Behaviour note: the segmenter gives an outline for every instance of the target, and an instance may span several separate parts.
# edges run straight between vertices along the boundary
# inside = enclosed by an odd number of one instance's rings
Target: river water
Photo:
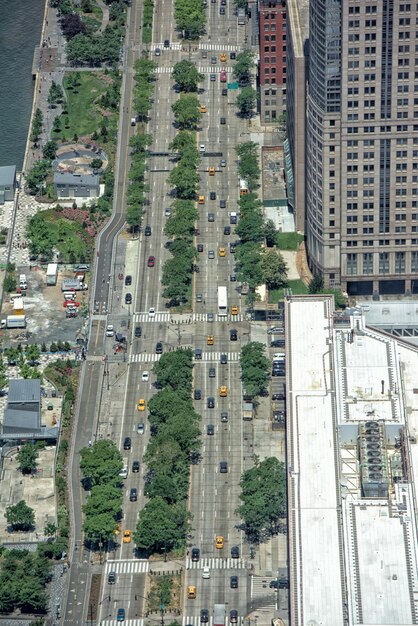
[[[39,45],[45,4],[45,0],[0,0],[0,166],[9,165],[15,165],[21,171],[30,119],[34,84],[32,77],[32,64],[35,46]]]

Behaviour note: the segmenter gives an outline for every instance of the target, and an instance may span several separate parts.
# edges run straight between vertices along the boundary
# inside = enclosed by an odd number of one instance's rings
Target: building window
[[[373,272],[373,254],[371,253],[364,253],[363,256],[363,274],[372,274]]]
[[[417,272],[418,270],[418,252],[416,251],[412,251],[411,254],[411,272]]]
[[[389,273],[389,254],[386,252],[381,252],[383,253],[379,253],[379,273],[382,274]]]
[[[357,274],[357,254],[353,253],[348,253],[347,256],[347,274],[349,275],[353,275]],[[352,242],[348,242],[346,243],[350,243]]]
[[[400,274],[406,273],[405,272],[405,252],[396,252],[395,255],[395,273]]]

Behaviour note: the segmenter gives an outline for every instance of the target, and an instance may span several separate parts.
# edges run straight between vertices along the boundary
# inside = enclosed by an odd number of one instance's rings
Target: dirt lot
[[[46,269],[35,268],[30,271],[25,269],[26,278],[28,283],[27,294],[24,298],[24,310],[27,322],[28,343],[47,344],[60,340],[74,345],[77,331],[82,328],[85,321],[85,316],[88,306],[88,291],[77,291],[76,299],[79,303],[79,317],[67,319],[63,305],[64,298],[61,289],[61,281],[65,278],[74,278],[74,273],[71,269],[65,270],[60,270],[56,286],[46,286]],[[22,343],[22,336],[25,332],[24,329],[0,330],[4,347],[18,343]],[[3,300],[2,319],[13,314],[13,305],[6,293]]]

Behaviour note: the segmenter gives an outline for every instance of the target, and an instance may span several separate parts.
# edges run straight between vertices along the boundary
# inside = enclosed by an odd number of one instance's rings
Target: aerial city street
[[[418,478],[418,338],[417,138],[418,44],[418,4],[391,0],[51,0],[39,2],[40,41],[32,59],[33,101],[24,156],[11,164],[6,142],[0,165],[1,333],[0,384],[0,542],[0,622],[22,626],[307,626],[404,626],[418,623],[418,549],[416,485]]]

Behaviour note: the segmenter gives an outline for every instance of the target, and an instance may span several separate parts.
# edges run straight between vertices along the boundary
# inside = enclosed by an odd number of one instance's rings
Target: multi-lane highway
[[[187,554],[181,564],[185,572],[183,579],[183,624],[200,624],[200,609],[209,609],[209,626],[213,621],[214,603],[225,604],[227,612],[237,609],[240,624],[249,609],[248,548],[237,526],[241,521],[234,511],[239,504],[239,479],[245,468],[243,450],[251,448],[253,433],[251,422],[243,422],[241,413],[242,397],[239,362],[240,348],[250,339],[250,325],[246,318],[245,304],[235,280],[235,264],[230,245],[236,238],[229,214],[237,209],[239,186],[235,146],[245,139],[245,123],[236,114],[235,100],[237,92],[220,81],[221,70],[226,70],[228,81],[232,81],[233,55],[244,48],[245,27],[238,26],[233,3],[210,2],[207,7],[208,22],[206,32],[198,45],[181,44],[175,29],[173,1],[155,1],[153,40],[148,52],[157,65],[154,99],[148,130],[153,139],[152,152],[165,153],[176,134],[171,107],[179,96],[174,89],[171,73],[175,63],[186,58],[194,61],[205,77],[199,94],[201,104],[206,107],[197,139],[202,155],[200,170],[200,194],[206,197],[200,206],[195,242],[201,250],[193,280],[193,312],[179,316],[171,314],[162,295],[161,276],[164,261],[169,257],[164,229],[172,199],[167,177],[174,164],[167,156],[154,156],[149,159],[149,200],[139,238],[131,239],[122,232],[113,246],[113,240],[122,223],[129,161],[127,145],[134,128],[130,128],[132,80],[132,63],[141,51],[138,44],[139,2],[132,2],[123,91],[123,112],[119,137],[115,215],[100,241],[94,301],[100,303],[90,329],[88,357],[81,390],[73,472],[76,541],[65,622],[76,624],[87,619],[92,602],[86,592],[90,578],[89,561],[91,557],[83,548],[79,507],[83,497],[79,485],[77,451],[91,439],[110,436],[119,446],[130,470],[126,479],[121,532],[135,529],[139,511],[145,502],[143,491],[144,466],[142,461],[149,437],[147,411],[137,411],[138,399],[143,398],[147,404],[154,392],[152,366],[158,357],[155,343],[162,342],[164,352],[182,345],[202,349],[202,358],[195,361],[194,387],[201,390],[201,399],[194,401],[196,410],[202,417],[202,460],[191,468],[190,508],[193,518]],[[136,559],[134,544],[121,542],[102,568],[100,599],[95,606],[95,618],[106,626],[116,623],[117,608],[125,607],[127,621],[137,624],[144,614],[145,577],[149,568],[148,562]],[[106,324],[112,324],[127,336],[127,353],[114,355],[114,338],[106,338]],[[228,315],[218,315],[218,286],[227,287]],[[198,597],[187,600],[185,591],[188,585],[196,585]],[[116,585],[108,585],[106,577],[111,570],[117,573]],[[132,503],[128,497],[132,487],[138,488],[138,500]],[[192,548],[200,549],[199,561],[191,561]],[[131,437],[131,450],[122,450],[125,437]],[[202,566],[210,566],[210,578],[202,578]],[[132,461],[140,461],[140,472],[132,472]],[[137,422],[145,422],[145,432],[138,435]],[[223,537],[223,547],[215,547],[215,537]],[[77,573],[82,575],[86,590],[80,589]],[[231,588],[231,576],[238,577],[237,588]],[[220,397],[220,386],[227,387],[227,396]],[[155,265],[149,268],[147,259],[155,256]],[[231,329],[237,330],[237,340],[231,339]],[[209,176],[208,167],[215,167],[215,176]],[[231,315],[231,306],[238,307],[237,315]],[[214,398],[214,408],[209,408],[208,398]],[[143,381],[144,370],[149,372],[149,380]],[[213,336],[213,345],[208,345],[208,336]],[[227,471],[220,471],[225,461]]]

